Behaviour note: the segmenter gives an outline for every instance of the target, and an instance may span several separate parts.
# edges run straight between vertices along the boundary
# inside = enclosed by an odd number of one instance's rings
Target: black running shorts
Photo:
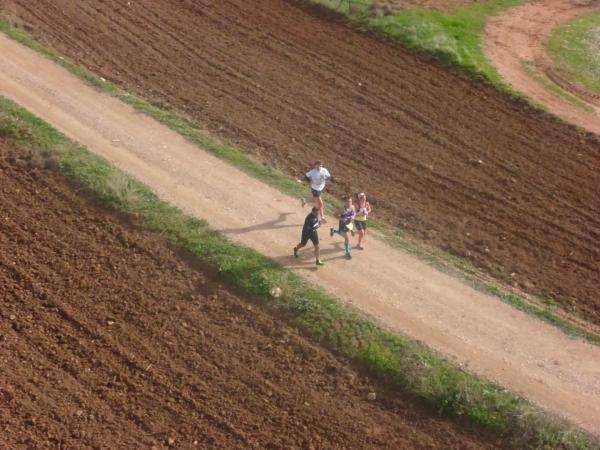
[[[319,240],[317,231],[316,230],[309,233],[303,233],[301,239],[301,245],[304,246],[310,239],[314,246],[319,246]]]

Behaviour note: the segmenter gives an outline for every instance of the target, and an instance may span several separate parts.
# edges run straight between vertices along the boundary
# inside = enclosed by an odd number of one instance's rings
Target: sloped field
[[[339,180],[330,189],[339,196],[363,189],[373,197],[377,216],[458,255],[466,256],[482,267],[544,297],[550,297],[600,323],[599,285],[600,235],[600,144],[573,129],[518,105],[492,89],[465,80],[393,46],[375,40],[319,16],[318,11],[301,9],[296,2],[277,0],[235,0],[224,2],[159,0],[123,2],[111,0],[77,2],[42,0],[33,3],[17,0],[14,13],[33,34],[107,79],[157,102],[169,104],[205,122],[209,128],[233,140],[255,155],[274,163],[291,175],[298,176],[314,158],[321,158]]]
[[[213,275],[179,257],[162,240],[93,205],[33,155],[11,149],[0,138],[0,205],[0,362],[0,448],[26,448],[286,448],[488,448],[494,445],[432,415],[416,404],[367,379],[358,372],[219,283]],[[370,392],[377,393],[377,400],[367,399]]]

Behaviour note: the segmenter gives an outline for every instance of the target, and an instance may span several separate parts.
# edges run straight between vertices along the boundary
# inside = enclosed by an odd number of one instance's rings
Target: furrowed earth
[[[332,448],[496,448],[497,443],[451,422],[440,419],[419,404],[364,376],[345,362],[307,340],[260,307],[223,286],[215,276],[170,249],[160,237],[136,228],[128,219],[103,210],[66,181],[35,153],[13,148],[0,138],[0,201],[3,206],[0,227],[0,449],[37,448]]]
[[[225,2],[152,0],[126,2],[111,0],[72,2],[62,0],[15,1],[6,9],[13,19],[37,38],[112,82],[157,103],[169,105],[205,123],[209,129],[239,144],[242,148],[297,178],[314,159],[322,159],[337,179],[329,188],[338,197],[365,190],[371,197],[376,216],[451,253],[467,257],[478,266],[524,290],[552,300],[600,325],[600,251],[598,244],[600,237],[600,145],[597,138],[530,109],[491,88],[466,79],[393,45],[373,39],[298,2],[275,0],[233,0]]]

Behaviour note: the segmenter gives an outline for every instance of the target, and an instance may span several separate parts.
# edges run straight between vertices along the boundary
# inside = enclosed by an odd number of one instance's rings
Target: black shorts
[[[317,197],[317,198],[321,196],[322,191],[316,190],[311,188],[312,195],[313,197]]]
[[[319,244],[319,239],[317,231],[312,231],[314,232],[307,233],[303,233],[301,239],[301,245],[304,246],[310,239],[314,246],[318,246]]]
[[[361,230],[366,230],[367,228],[367,222],[366,220],[364,221],[355,220],[354,222],[356,229],[356,230],[360,231]]]

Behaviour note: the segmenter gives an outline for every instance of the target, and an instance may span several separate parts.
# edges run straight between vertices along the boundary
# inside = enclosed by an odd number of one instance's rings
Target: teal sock
[[[350,245],[349,243],[345,243],[345,247],[344,245],[346,253],[350,253]]]

